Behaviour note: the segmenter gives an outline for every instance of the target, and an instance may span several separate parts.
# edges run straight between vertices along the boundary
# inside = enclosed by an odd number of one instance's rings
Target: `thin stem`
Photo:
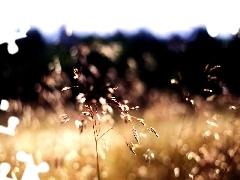
[[[97,138],[96,137],[96,141],[98,141],[100,139],[111,130],[115,128],[113,127],[115,127],[120,124],[114,123],[116,124],[112,124],[114,125],[106,131],[100,136]]]
[[[98,180],[100,180],[100,175],[99,162],[98,146],[98,141],[94,130],[95,147],[96,155],[97,172],[97,174]]]
[[[230,159],[228,163],[227,164],[227,165],[223,171],[222,171],[220,179],[221,180],[224,178],[224,174],[225,174],[228,168],[231,164],[233,160],[233,159],[237,153],[240,147],[240,144],[239,144],[236,150],[233,155]]]
[[[179,133],[177,140],[176,145],[174,149],[173,155],[172,155],[168,171],[168,178],[166,179],[170,180],[171,178],[171,167],[173,163],[175,155],[176,155],[178,147],[178,142],[181,137],[182,132],[184,128],[183,129],[183,125],[185,118],[186,113],[184,113],[184,115],[182,119],[180,132]]]
[[[100,175],[99,160],[98,145],[98,140],[100,139],[107,133],[111,130],[114,129],[115,125],[116,126],[120,124],[115,123],[112,127],[105,132],[99,137],[96,135],[95,126],[93,126],[94,136],[95,144],[96,158],[97,171],[97,175],[98,179],[99,180],[101,179]]]

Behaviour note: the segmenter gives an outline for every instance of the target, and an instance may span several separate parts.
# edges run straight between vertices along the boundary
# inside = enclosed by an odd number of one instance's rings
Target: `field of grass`
[[[98,126],[100,130],[99,135],[110,129],[98,142],[99,167],[101,179],[140,180],[194,179],[198,180],[213,179],[227,179],[231,180],[240,178],[240,153],[239,146],[240,134],[237,98],[230,95],[222,95],[214,99],[214,101],[207,101],[199,96],[193,98],[193,105],[180,102],[176,95],[164,94],[159,93],[145,109],[141,109],[132,112],[132,115],[143,118],[145,123],[149,126],[154,127],[159,137],[147,130],[145,126],[133,119],[132,122],[138,133],[140,142],[138,145],[131,127],[116,116],[117,125],[112,129],[112,121],[101,122]],[[43,162],[47,162],[50,168],[48,172],[38,174],[41,180],[80,180],[97,179],[97,172],[96,155],[93,126],[91,120],[81,134],[75,125],[76,116],[72,116],[68,123],[61,123],[61,118],[59,114],[50,109],[39,106],[37,107],[28,109],[28,113],[21,112],[17,115],[21,121],[17,127],[15,137],[4,134],[0,134],[0,163],[5,162],[10,164],[11,168],[7,176],[14,179],[20,180],[27,164],[17,160],[16,155],[20,150],[33,155],[34,163],[37,165]],[[12,112],[1,112],[1,125],[7,125],[5,123]],[[65,109],[68,114],[77,114],[71,106]],[[132,150],[137,154],[135,155],[127,145],[126,142],[133,142],[134,145]]]

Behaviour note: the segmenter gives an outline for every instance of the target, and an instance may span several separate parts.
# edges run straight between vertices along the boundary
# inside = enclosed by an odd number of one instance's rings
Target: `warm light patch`
[[[12,116],[10,117],[9,117],[8,121],[8,125],[7,127],[0,125],[0,133],[6,134],[12,136],[16,135],[15,134],[15,129],[16,127],[19,123],[19,119],[17,117],[13,116]]]
[[[3,99],[2,98],[0,106],[0,110],[5,111],[7,111],[9,107],[9,102],[7,100]]]
[[[0,164],[0,179],[3,180],[12,180],[12,179],[7,177],[8,174],[11,168],[10,164],[9,164],[5,162],[4,162]]]
[[[30,154],[25,153],[27,152],[22,151],[18,151],[16,155],[16,157],[18,161],[26,163],[26,167],[23,173],[21,180],[30,180],[28,179],[35,180],[40,180],[38,174],[40,173],[44,173],[49,171],[49,167],[48,163],[44,162],[42,162],[38,165],[35,165],[33,160],[33,156]]]

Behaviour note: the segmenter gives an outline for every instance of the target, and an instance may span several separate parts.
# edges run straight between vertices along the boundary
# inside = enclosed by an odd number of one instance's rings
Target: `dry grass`
[[[226,97],[222,96],[217,99],[216,103],[204,101],[194,101],[198,104],[196,113],[190,113],[190,109],[186,108],[186,105],[172,99],[170,104],[167,99],[172,97],[165,95],[164,100],[162,96],[143,111],[142,109],[134,114],[143,117],[148,124],[155,128],[159,135],[159,139],[139,123],[133,125],[138,131],[140,144],[139,145],[134,137],[131,126],[127,126],[123,123],[115,127],[104,136],[103,140],[99,140],[99,162],[101,179],[195,179],[199,180],[204,179],[238,179],[240,176],[240,171],[239,128],[240,120],[237,115],[237,110],[232,110],[228,109],[226,103],[221,103]],[[17,179],[21,179],[25,164],[16,160],[16,153],[21,150],[33,155],[35,164],[45,161],[50,165],[50,171],[46,173],[40,173],[40,179],[45,180],[97,179],[95,142],[91,124],[87,124],[87,128],[80,134],[73,121],[65,124],[61,124],[61,118],[55,113],[45,110],[39,115],[38,110],[32,110],[31,122],[35,122],[28,126],[21,121],[17,128],[16,135],[12,137],[4,134],[0,134],[0,162],[7,162],[11,164],[11,170],[8,175],[10,178],[12,173],[16,174]],[[128,149],[125,138],[130,142],[136,142],[134,147],[135,155]],[[101,123],[101,132],[105,132],[113,126],[108,123]],[[1,119],[7,119],[7,117],[2,116]],[[25,118],[20,116],[20,120]],[[106,141],[109,145],[105,146]]]

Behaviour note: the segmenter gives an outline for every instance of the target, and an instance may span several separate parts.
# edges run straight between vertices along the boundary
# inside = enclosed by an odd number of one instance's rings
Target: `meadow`
[[[20,97],[6,99],[7,107],[3,107],[3,100],[0,105],[0,132],[5,131],[5,133],[0,133],[0,180],[96,180],[169,180],[173,179],[186,180],[204,180],[208,179],[227,180],[240,179],[240,152],[239,148],[240,130],[239,97],[230,92],[224,83],[218,79],[216,71],[221,66],[208,64],[200,75],[202,82],[195,80],[193,75],[194,84],[198,84],[206,95],[200,95],[189,92],[184,83],[186,76],[182,76],[180,71],[176,70],[174,79],[164,76],[168,84],[173,84],[173,89],[147,88],[139,73],[150,81],[159,78],[158,84],[161,80],[161,75],[152,71],[165,73],[166,66],[156,69],[158,61],[148,51],[143,54],[144,63],[140,66],[137,59],[129,55],[126,59],[126,66],[120,63],[119,68],[107,64],[106,56],[114,63],[119,56],[122,47],[114,43],[109,46],[95,43],[89,46],[84,45],[72,46],[67,52],[65,57],[54,55],[53,61],[48,64],[48,72],[41,78],[41,82],[34,84],[34,90],[38,97],[33,101],[22,101]],[[70,64],[71,73],[63,72],[63,64]],[[150,76],[145,77],[143,67],[149,71]],[[11,130],[7,135],[6,129]],[[215,93],[214,89],[220,90]],[[123,73],[116,71],[120,69]],[[25,96],[29,95],[27,90]],[[11,124],[14,120],[16,124]]]
[[[108,131],[98,143],[99,165],[101,179],[195,179],[199,180],[204,179],[238,179],[240,170],[239,139],[239,128],[240,120],[238,114],[238,103],[237,98],[230,95],[220,95],[211,100],[207,100],[200,96],[196,96],[192,98],[192,104],[180,101],[178,94],[155,91],[155,94],[149,99],[149,103],[143,110],[141,107],[137,110],[132,112],[133,116],[143,118],[146,123],[155,129],[159,137],[149,131],[140,123],[133,118],[132,123],[136,129],[139,136],[139,144],[135,139],[131,127],[118,116],[111,120],[102,120],[99,124],[100,134]],[[31,107],[27,105],[17,106],[15,101],[10,101],[9,111],[0,113],[2,125],[9,116],[18,114],[20,122],[16,129],[16,133],[13,137],[5,134],[0,134],[1,145],[0,154],[0,162],[7,162],[12,166],[7,176],[13,178],[20,180],[26,165],[24,162],[19,162],[16,158],[17,152],[22,151],[32,155],[35,163],[47,162],[49,166],[49,171],[44,173],[39,173],[40,180],[68,180],[97,179],[96,158],[96,151],[95,147],[93,121],[88,122],[82,133],[76,128],[75,121],[79,113],[73,105],[66,105],[65,112],[72,115],[69,122],[65,123],[61,123],[62,117],[55,111],[50,108],[45,108],[41,106]],[[126,142],[133,142],[133,149],[129,148]],[[112,128],[114,123],[118,124]],[[100,117],[104,119],[104,115]]]

